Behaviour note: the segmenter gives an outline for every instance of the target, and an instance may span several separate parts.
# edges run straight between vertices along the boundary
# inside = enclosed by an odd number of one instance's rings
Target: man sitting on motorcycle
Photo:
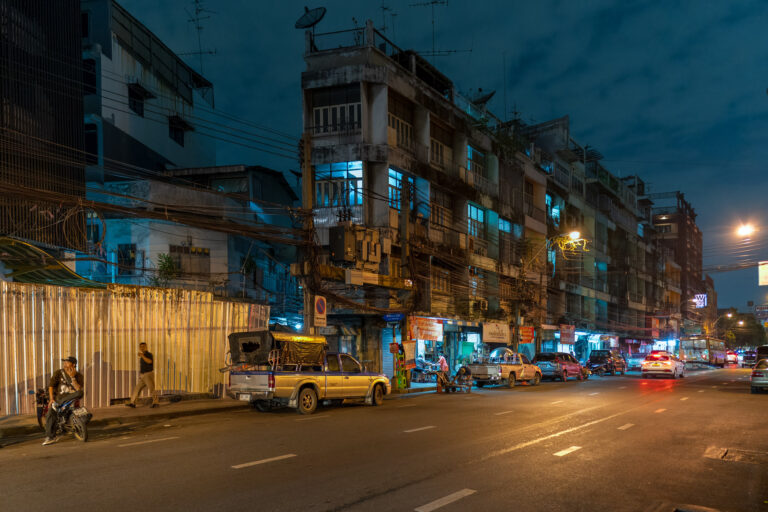
[[[49,407],[46,418],[46,438],[43,444],[45,446],[56,442],[55,431],[58,419],[58,411],[61,405],[71,400],[83,397],[83,392],[84,380],[83,375],[76,370],[77,360],[73,355],[63,360],[62,368],[56,371],[50,380],[48,389],[49,393]]]

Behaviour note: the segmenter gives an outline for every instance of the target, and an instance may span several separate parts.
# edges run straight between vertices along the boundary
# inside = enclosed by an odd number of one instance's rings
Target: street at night
[[[96,431],[85,446],[70,438],[42,448],[37,440],[20,440],[0,451],[0,479],[3,483],[3,509],[51,510],[62,496],[74,496],[82,510],[135,510],[137,506],[161,510],[304,510],[308,511],[503,510],[579,510],[650,511],[699,510],[737,511],[764,510],[768,496],[765,396],[749,394],[748,370],[730,369],[689,373],[685,379],[641,379],[638,375],[594,377],[582,382],[543,382],[538,386],[488,388],[468,394],[427,394],[390,398],[379,408],[353,404],[323,409],[308,417],[286,409],[263,414],[249,409],[164,422],[138,429],[123,426],[118,432]],[[447,497],[444,506],[428,505]]]

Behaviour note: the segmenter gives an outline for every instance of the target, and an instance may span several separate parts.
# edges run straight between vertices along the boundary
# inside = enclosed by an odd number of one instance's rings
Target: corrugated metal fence
[[[90,407],[110,406],[110,399],[129,397],[138,375],[138,343],[144,341],[154,356],[156,386],[160,392],[221,392],[223,381],[219,368],[223,367],[227,349],[227,335],[232,332],[265,328],[269,317],[268,306],[214,299],[211,293],[187,290],[116,286],[101,290],[0,282],[0,416],[34,413],[33,393],[37,388],[45,387],[53,372],[61,367],[61,359],[70,355],[77,357],[79,370],[85,375],[86,405]]]

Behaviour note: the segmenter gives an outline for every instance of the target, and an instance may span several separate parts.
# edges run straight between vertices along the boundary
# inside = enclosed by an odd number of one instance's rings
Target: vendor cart
[[[462,366],[455,375],[451,376],[444,372],[440,371],[436,371],[432,372],[435,376],[437,384],[437,392],[443,392],[447,393],[454,392],[460,392],[471,393],[472,383],[471,373],[467,367]]]

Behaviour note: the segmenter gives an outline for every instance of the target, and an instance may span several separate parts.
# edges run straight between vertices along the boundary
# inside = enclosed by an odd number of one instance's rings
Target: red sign
[[[395,354],[399,352],[399,347],[398,343],[390,343],[389,346],[389,352]]]
[[[529,343],[533,342],[534,336],[534,326],[520,326],[520,333],[521,343]]]

